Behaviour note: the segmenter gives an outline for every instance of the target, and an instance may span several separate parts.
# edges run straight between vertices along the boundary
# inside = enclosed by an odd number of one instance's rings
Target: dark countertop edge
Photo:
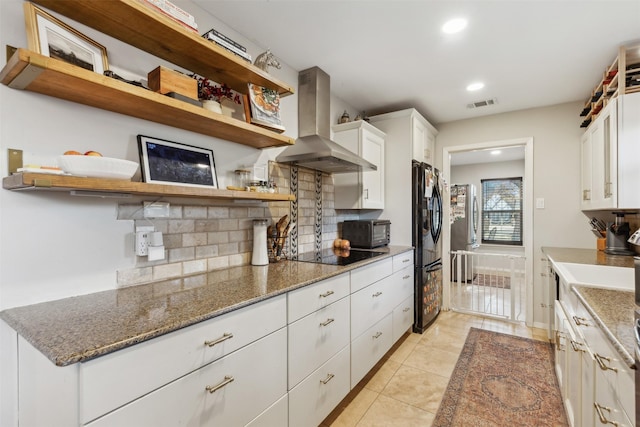
[[[0,311],[0,318],[57,366],[62,367],[90,360],[170,333],[260,302],[318,282],[392,257],[415,249],[411,246],[390,246],[383,248],[377,248],[372,251],[385,252],[383,255],[344,266],[331,266],[337,268],[332,272],[321,274],[314,278],[303,282],[296,283],[272,293],[249,299],[197,316],[176,324],[171,324],[163,328],[159,328],[114,342],[97,348],[87,349],[79,353],[69,354],[59,354],[49,348],[44,348],[38,343],[31,339],[31,334],[25,333],[28,328],[17,318],[12,315],[11,308]],[[86,295],[66,297],[69,298],[81,298]],[[284,262],[300,262],[288,260]]]
[[[542,246],[541,250],[553,263],[566,263],[585,264],[634,268],[634,256],[609,255],[595,249],[577,248],[553,247],[546,247]]]
[[[580,288],[587,286],[575,285],[571,285],[571,289],[577,296],[580,301],[592,316],[609,341],[623,358],[625,362],[632,369],[637,369],[634,358],[627,350],[618,339],[610,330],[605,323],[591,306],[580,292]],[[619,292],[625,292],[624,290]]]

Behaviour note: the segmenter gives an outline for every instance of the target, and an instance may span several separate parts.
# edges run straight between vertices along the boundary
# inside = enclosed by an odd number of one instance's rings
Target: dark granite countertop
[[[635,364],[634,358],[635,338],[633,324],[634,326],[635,295],[633,291],[625,291],[591,287],[577,285],[573,285],[572,288],[589,313],[593,316],[594,320],[628,365],[633,368]]]
[[[635,367],[634,355],[635,339],[633,328],[634,324],[635,296],[633,291],[618,290],[576,285],[572,285],[572,289],[612,344],[630,367]],[[554,263],[572,263],[634,268],[633,256],[608,255],[601,251],[589,249],[543,247],[542,251]]]
[[[380,260],[408,251],[413,248],[396,246],[375,250],[384,251],[384,255],[345,266],[327,265],[293,261],[283,261],[263,267],[243,266],[211,271],[206,273],[68,298],[4,310],[0,314],[0,318],[15,330],[56,365],[63,366],[92,359],[229,312]]]

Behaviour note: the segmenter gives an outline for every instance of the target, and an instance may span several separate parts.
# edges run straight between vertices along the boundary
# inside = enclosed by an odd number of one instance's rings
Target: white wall
[[[580,211],[580,152],[579,139],[584,130],[579,128],[580,119],[578,115],[581,109],[581,101],[553,106],[526,110],[447,123],[438,125],[439,134],[436,141],[437,164],[441,169],[443,160],[442,155],[442,148],[476,143],[533,137],[534,171],[533,189],[535,198],[545,198],[545,209],[534,209],[533,214],[534,273],[534,324],[541,325],[546,324],[551,309],[541,307],[545,297],[544,284],[541,280],[541,246],[551,246],[585,248],[595,248],[595,240],[590,232],[586,218]]]
[[[37,192],[0,191],[0,309],[116,288],[116,270],[134,267],[136,260],[132,247],[133,221],[115,220],[119,200],[69,196],[65,193]],[[6,156],[7,148],[23,149],[25,162],[49,163],[66,150],[96,150],[109,157],[138,160],[136,135],[142,134],[213,149],[219,182],[222,189],[231,182],[231,172],[240,165],[264,163],[276,156],[283,148],[262,150],[98,109],[0,85],[0,177],[8,174]],[[144,76],[159,65],[178,68],[60,15],[56,15],[60,20],[107,47],[110,64],[133,75]],[[1,0],[0,5],[0,46],[27,47],[22,0]],[[176,1],[178,5],[194,14],[202,32],[214,27],[245,45],[254,58],[267,48],[254,44],[190,2]],[[282,99],[281,112],[287,136],[297,137],[297,94]],[[283,63],[281,69],[269,69],[274,76],[296,88],[298,71]],[[355,110],[342,100],[333,99],[331,117],[337,119],[344,109]]]

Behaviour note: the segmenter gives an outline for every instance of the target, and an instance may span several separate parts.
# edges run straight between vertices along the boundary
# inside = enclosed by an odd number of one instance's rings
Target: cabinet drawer
[[[394,286],[393,277],[389,276],[351,295],[351,339],[356,338],[372,325],[381,319],[392,311],[394,298],[393,297]]]
[[[636,425],[630,421],[621,404],[615,395],[608,382],[604,377],[603,372],[598,368],[596,363],[595,372],[595,401],[594,405],[595,413],[595,421],[594,425],[598,426],[607,425],[615,425],[619,427],[630,427]],[[635,418],[635,412],[630,415]],[[631,393],[635,397],[635,393]]]
[[[392,274],[393,270],[393,258],[388,258],[374,263],[354,270],[350,272],[351,293],[353,293]]]
[[[87,422],[100,416],[172,381],[246,345],[286,325],[286,296],[282,295],[189,327],[81,364],[80,371],[80,387],[82,394],[80,413],[82,422]],[[214,341],[226,338],[211,347],[204,342]]]
[[[137,400],[102,417],[90,424],[91,427],[154,426],[168,426],[166,427],[215,425],[226,426],[240,426],[248,423],[286,393],[286,328],[282,329],[191,373]],[[135,383],[135,376],[131,376],[129,383]]]
[[[291,323],[310,313],[328,305],[350,294],[350,280],[349,273],[330,278],[303,288],[292,291],[287,294],[287,299],[288,323]]]
[[[351,349],[351,388],[355,387],[358,383],[384,355],[392,347],[392,315],[390,312],[387,316],[367,330],[359,337],[352,342]]]
[[[393,272],[399,271],[407,267],[411,266],[413,270],[414,254],[412,250],[407,252],[393,256]]]
[[[306,427],[319,425],[347,394],[350,389],[350,377],[349,373],[350,355],[349,345],[337,354],[289,392],[289,427]]]
[[[245,427],[264,427],[287,426],[288,422],[288,395],[284,395],[275,403],[248,424]]]
[[[350,315],[349,297],[344,298],[289,325],[288,330],[288,358],[289,364],[288,381],[289,389],[291,389],[312,372],[334,355],[350,341],[349,327]]]
[[[392,341],[394,343],[400,339],[408,329],[412,326],[414,318],[414,302],[413,295],[411,295],[400,304],[396,306],[392,313],[393,328]]]
[[[402,270],[396,272],[391,276],[393,281],[392,298],[392,306],[394,307],[401,303],[409,296],[414,294],[414,270],[411,266]]]

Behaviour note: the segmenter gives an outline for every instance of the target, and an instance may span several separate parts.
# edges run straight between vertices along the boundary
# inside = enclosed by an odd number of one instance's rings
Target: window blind
[[[482,243],[514,245],[522,245],[522,226],[523,222],[522,201],[522,176],[513,178],[489,179],[481,179],[482,191]]]

